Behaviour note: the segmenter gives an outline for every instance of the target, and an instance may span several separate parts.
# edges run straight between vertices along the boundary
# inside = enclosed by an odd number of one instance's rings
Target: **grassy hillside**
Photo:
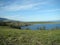
[[[0,26],[0,45],[60,45],[60,30],[53,30],[47,31],[49,30],[34,30],[36,31],[30,30],[23,30],[15,29],[5,26]]]
[[[60,22],[54,22],[50,21],[52,22],[29,22],[27,23],[34,24],[60,24]]]

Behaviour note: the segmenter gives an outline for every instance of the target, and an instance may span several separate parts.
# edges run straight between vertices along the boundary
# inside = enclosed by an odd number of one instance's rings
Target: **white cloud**
[[[28,4],[26,5],[12,5],[4,7],[2,8],[5,10],[14,11],[18,10],[22,10],[32,8],[37,5],[39,4]]]
[[[60,9],[54,9],[50,10],[46,10],[46,11],[51,12],[52,11],[56,11],[60,10]]]
[[[37,5],[40,6],[44,4],[46,4],[46,2],[41,2],[35,3],[31,1],[24,1],[26,2],[22,1],[24,2],[20,4],[21,3],[17,1],[16,3],[16,1],[10,4],[11,5],[2,6],[1,9],[5,11],[12,11],[25,10],[30,9],[34,8],[33,9],[38,7],[36,7]],[[3,4],[2,3],[2,5],[3,5]]]
[[[60,11],[60,9],[51,9],[47,10],[40,10],[37,12],[49,12]]]

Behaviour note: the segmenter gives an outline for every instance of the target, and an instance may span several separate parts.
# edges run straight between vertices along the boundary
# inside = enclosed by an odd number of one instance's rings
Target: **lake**
[[[32,24],[34,25],[26,26],[20,27],[23,29],[35,30],[41,30],[41,28],[45,28],[45,30],[57,29],[55,28],[60,29],[60,24]]]

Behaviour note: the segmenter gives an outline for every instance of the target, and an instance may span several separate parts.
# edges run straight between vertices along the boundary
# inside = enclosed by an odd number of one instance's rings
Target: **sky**
[[[11,19],[12,20],[25,21],[51,21],[60,20],[60,0],[0,0],[0,17],[5,18]]]

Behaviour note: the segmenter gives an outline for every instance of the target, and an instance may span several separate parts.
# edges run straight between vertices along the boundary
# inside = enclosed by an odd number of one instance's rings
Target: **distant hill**
[[[60,20],[55,20],[57,21],[50,21],[53,22],[60,22]]]
[[[0,22],[2,20],[8,20],[5,18],[0,18]]]
[[[0,22],[4,22],[9,21],[7,18],[0,18]]]
[[[5,18],[0,18],[0,22],[21,22],[19,21],[12,20]]]
[[[5,18],[0,18],[0,22],[21,22],[23,21],[18,21],[12,20]],[[45,22],[60,22],[60,20],[55,20],[57,21],[42,21]],[[40,21],[39,20],[39,22],[40,22]]]

